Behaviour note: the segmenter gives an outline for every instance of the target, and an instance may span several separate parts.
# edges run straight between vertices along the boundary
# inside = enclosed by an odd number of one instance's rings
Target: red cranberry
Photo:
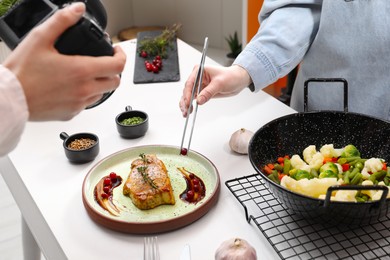
[[[146,70],[149,72],[153,71],[153,66],[150,62],[146,62],[148,63],[145,63]]]
[[[191,200],[194,198],[194,192],[192,190],[188,190],[190,191],[187,191],[187,197],[190,201]]]
[[[110,179],[114,181],[115,179],[115,182],[117,178],[117,174],[115,172],[111,172],[109,176],[110,176]]]
[[[200,191],[199,190],[199,185],[195,185],[194,183],[193,188],[193,190],[196,192]]]
[[[101,196],[103,199],[108,199],[109,195],[106,193],[102,193]]]
[[[110,192],[110,187],[109,186],[105,186],[104,185],[103,190],[106,194],[109,194]]]
[[[187,155],[188,151],[186,148],[182,148],[181,151],[181,153],[179,154],[183,155]]]
[[[103,186],[107,186],[111,185],[111,180],[108,176],[106,179],[105,177],[103,184],[105,185]]]
[[[141,50],[140,56],[144,58],[146,58],[148,56],[147,52],[143,50],[142,52]]]
[[[158,73],[159,72],[159,68],[156,66],[152,64],[152,70],[154,73]]]

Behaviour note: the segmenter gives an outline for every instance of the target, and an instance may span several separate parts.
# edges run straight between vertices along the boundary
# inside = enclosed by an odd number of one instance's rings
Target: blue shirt
[[[265,87],[286,75],[299,64],[299,72],[293,90],[291,101],[291,107],[298,111],[303,111],[303,90],[304,82],[310,78],[343,78],[347,80],[349,85],[348,96],[349,100],[348,105],[349,111],[368,115],[390,121],[390,0],[265,0],[261,11],[259,15],[260,27],[258,32],[237,58],[234,63],[246,69],[250,75],[257,91]],[[309,110],[342,110],[344,106],[342,84],[336,83],[312,83],[309,88]]]

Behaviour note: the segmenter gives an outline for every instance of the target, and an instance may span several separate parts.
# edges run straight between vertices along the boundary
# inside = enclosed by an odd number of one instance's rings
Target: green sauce
[[[144,122],[144,119],[140,117],[130,117],[132,118],[128,118],[121,121],[120,123],[124,125],[136,125],[141,123]]]

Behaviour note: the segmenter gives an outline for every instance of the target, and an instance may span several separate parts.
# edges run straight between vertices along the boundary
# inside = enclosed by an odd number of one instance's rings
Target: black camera
[[[105,28],[107,24],[107,17],[105,9],[100,0],[20,0],[4,15],[0,19],[0,37],[12,51],[17,46],[34,27],[42,23],[58,10],[73,2],[85,2],[87,10],[83,17],[73,26],[67,29],[57,40],[55,44],[56,49],[62,54],[73,55],[102,56],[112,56],[114,52],[111,41],[105,32]],[[105,101],[113,92],[109,92],[104,94],[101,100],[86,108],[94,107]]]

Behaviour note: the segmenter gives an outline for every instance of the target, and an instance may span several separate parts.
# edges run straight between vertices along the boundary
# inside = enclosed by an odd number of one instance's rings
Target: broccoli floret
[[[325,170],[321,172],[319,176],[320,179],[325,178],[338,178],[338,174],[334,172],[331,170]]]
[[[291,175],[289,176],[295,179],[295,180],[308,179],[312,179],[313,177],[308,171],[304,170],[299,170],[295,171],[293,175]]]
[[[337,175],[339,172],[338,168],[336,164],[332,162],[328,162],[323,165],[322,165],[320,169],[320,173],[325,172],[323,171],[328,171],[328,170],[332,172],[337,176]]]
[[[345,146],[343,151],[341,155],[341,157],[347,158],[352,157],[360,157],[360,153],[356,147],[354,145],[350,144],[346,146]]]

